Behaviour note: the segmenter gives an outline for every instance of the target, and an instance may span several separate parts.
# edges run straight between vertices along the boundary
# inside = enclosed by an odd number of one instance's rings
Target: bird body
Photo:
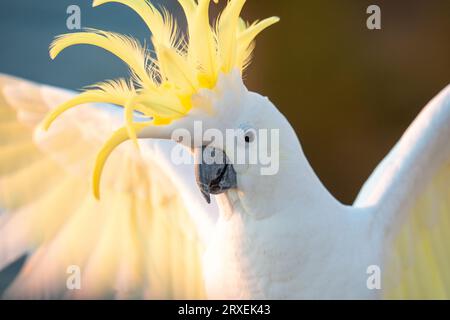
[[[174,20],[145,1],[116,0],[135,10],[155,33],[153,38],[157,59],[151,58],[133,39],[101,31],[88,31],[58,37],[51,47],[52,59],[69,45],[92,44],[105,48],[126,62],[132,71],[134,81],[118,80],[98,84],[77,96],[73,93],[7,76],[0,77],[0,200],[0,271],[23,255],[28,255],[25,265],[6,293],[5,297],[34,298],[112,298],[309,299],[450,298],[450,211],[450,85],[429,103],[364,186],[353,206],[342,205],[326,190],[309,163],[295,132],[287,120],[268,98],[248,90],[242,81],[242,72],[247,65],[254,47],[253,40],[259,32],[278,21],[273,18],[247,25],[238,17],[245,1],[230,0],[214,29],[208,25],[208,0],[179,0],[189,20],[189,44],[178,41],[173,34]],[[206,147],[230,157],[237,151],[270,155],[270,162],[209,164],[195,161]],[[205,134],[196,139],[195,129],[199,121],[206,130],[223,136],[227,130],[242,132],[231,147]],[[67,289],[67,269],[72,266],[80,267],[82,288],[74,291]],[[370,286],[371,270],[379,270],[381,286]],[[189,163],[176,163],[173,155],[181,149]],[[261,143],[263,132],[272,134],[270,143]],[[180,130],[191,138],[179,139]],[[123,112],[112,109],[112,105],[121,106]],[[198,32],[206,27],[206,37]],[[115,1],[101,0],[94,5]]]
[[[204,266],[208,296],[214,298],[247,299],[326,299],[373,298],[377,296],[376,292],[370,291],[366,288],[367,267],[381,260],[381,238],[370,233],[370,220],[367,214],[358,215],[354,210],[341,206],[330,207],[326,214],[323,208],[305,208],[294,201],[291,207],[282,210],[273,217],[256,221],[248,217],[241,209],[235,209],[228,221],[219,221],[213,240],[205,255]]]

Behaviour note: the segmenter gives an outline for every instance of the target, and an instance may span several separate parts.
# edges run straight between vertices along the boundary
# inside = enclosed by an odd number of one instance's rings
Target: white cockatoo
[[[214,25],[210,25],[208,9],[211,0],[178,0],[187,16],[188,34],[180,37],[176,23],[169,13],[143,0],[95,0],[94,6],[112,2],[125,4],[138,13],[151,30],[154,55],[141,47],[133,38],[93,29],[57,37],[49,52],[54,59],[66,46],[89,44],[104,48],[124,61],[131,69],[133,79],[110,81],[92,86],[79,95],[66,91],[7,76],[0,76],[0,270],[27,254],[25,265],[4,294],[5,298],[84,298],[297,299],[450,298],[450,91],[449,86],[432,100],[367,182],[353,206],[342,205],[323,186],[306,159],[296,134],[286,119],[267,98],[247,90],[242,80],[243,71],[250,61],[256,35],[279,20],[275,17],[248,25],[239,17],[245,0],[230,0]],[[279,135],[278,147],[270,152],[279,160],[277,174],[262,174],[263,164],[174,163],[174,150],[188,150],[183,157],[194,158],[207,146],[224,158],[234,151],[202,136],[198,139],[174,139],[174,132],[181,129],[194,136],[197,121],[206,129],[222,133],[229,129],[243,131],[243,138],[235,144],[238,150],[250,151],[256,147],[261,130],[276,130]]]

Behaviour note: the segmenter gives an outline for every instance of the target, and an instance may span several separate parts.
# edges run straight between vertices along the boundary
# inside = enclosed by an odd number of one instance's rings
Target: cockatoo
[[[187,16],[188,32],[183,37],[170,13],[143,0],[94,0],[94,6],[115,2],[128,6],[142,18],[152,32],[153,55],[132,38],[113,33],[91,29],[57,37],[49,49],[52,59],[69,46],[87,44],[102,47],[124,61],[130,68],[133,79],[109,81],[91,86],[79,94],[7,76],[0,76],[0,208],[0,270],[24,255],[28,255],[24,267],[4,294],[6,298],[50,298],[249,299],[319,299],[450,298],[450,86],[431,101],[366,183],[353,206],[342,205],[324,187],[307,161],[297,136],[287,120],[267,98],[248,90],[241,79],[254,49],[254,39],[260,32],[278,21],[277,16],[248,25],[239,16],[246,0],[230,0],[212,27],[209,17],[210,0],[178,0]],[[278,130],[279,142],[272,152],[279,160],[277,174],[261,175],[262,164],[207,163],[203,161],[178,164],[173,161],[174,150],[181,147],[192,160],[208,148],[226,160],[233,151],[208,139],[174,139],[174,131],[183,130],[193,137],[197,122],[224,134],[227,129],[243,131],[244,135],[236,144],[236,149],[247,151],[255,149],[260,130]],[[75,287],[71,282],[77,274],[80,278]],[[372,277],[381,276],[379,286]]]

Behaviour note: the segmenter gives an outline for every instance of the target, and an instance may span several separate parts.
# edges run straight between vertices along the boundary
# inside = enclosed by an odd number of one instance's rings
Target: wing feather
[[[434,98],[408,130],[397,145],[375,171],[364,187],[355,203],[355,207],[370,207],[375,213],[375,223],[382,231],[385,238],[383,297],[393,299],[450,299],[450,142],[450,85]]]
[[[39,130],[39,125],[46,113],[74,95],[70,92],[40,85],[7,76],[0,76],[0,203],[3,212],[0,216],[0,270],[6,267],[24,254],[29,254],[24,266],[4,295],[11,298],[159,298],[195,299],[204,297],[201,263],[203,242],[197,230],[199,218],[198,210],[192,219],[190,209],[204,209],[199,191],[188,190],[186,178],[192,179],[191,186],[196,184],[192,173],[177,173],[178,169],[166,163],[168,146],[164,146],[164,142],[141,143],[141,154],[131,144],[125,144],[118,148],[106,165],[102,188],[103,196],[101,201],[95,200],[90,191],[91,164],[102,144],[118,125],[115,116],[91,104],[69,111],[46,134]],[[69,291],[66,285],[69,266],[79,266],[81,271],[81,290]],[[211,206],[211,218],[216,214]]]

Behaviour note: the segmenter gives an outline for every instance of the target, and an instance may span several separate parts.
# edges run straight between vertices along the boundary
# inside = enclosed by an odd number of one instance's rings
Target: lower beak
[[[196,166],[196,177],[199,188],[208,203],[211,203],[211,194],[216,195],[222,194],[231,189],[237,188],[237,178],[236,173],[226,154],[221,150],[209,147],[203,147],[201,150],[203,155]],[[212,155],[207,158],[211,161],[205,161],[205,154]]]

